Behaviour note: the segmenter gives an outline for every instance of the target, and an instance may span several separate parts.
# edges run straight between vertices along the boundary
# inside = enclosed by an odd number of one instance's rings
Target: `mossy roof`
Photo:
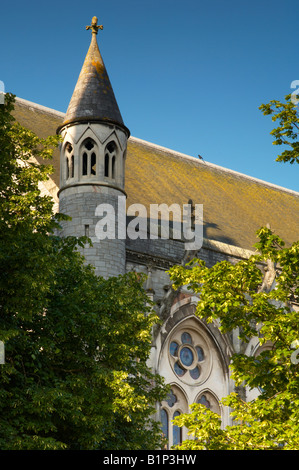
[[[222,242],[249,250],[257,240],[255,231],[269,223],[271,228],[289,244],[299,239],[299,193],[288,190],[178,153],[132,137],[128,141],[126,165],[125,186],[128,206],[135,203],[144,204],[149,212],[149,204],[187,204],[190,198],[194,204],[203,204],[204,234],[205,238]],[[56,129],[63,122],[64,114],[21,100],[17,99],[14,113],[17,120],[23,125],[42,137],[56,133]],[[55,171],[52,177],[58,188],[59,182],[59,152],[55,151],[52,163]]]

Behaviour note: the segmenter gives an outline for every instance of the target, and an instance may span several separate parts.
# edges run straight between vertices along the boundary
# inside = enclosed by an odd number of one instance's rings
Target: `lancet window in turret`
[[[94,142],[90,137],[83,142],[82,147],[82,175],[85,176],[95,176],[97,172],[96,168],[97,158],[97,147],[95,142]]]
[[[73,149],[72,145],[68,142],[65,147],[66,151],[66,179],[73,178],[74,176],[74,160]]]
[[[114,141],[112,141],[107,144],[105,151],[105,155],[104,176],[109,178],[111,179],[115,179],[116,175],[116,157],[117,147]]]

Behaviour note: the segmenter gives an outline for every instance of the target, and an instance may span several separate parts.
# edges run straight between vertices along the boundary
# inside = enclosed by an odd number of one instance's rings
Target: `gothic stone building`
[[[53,197],[56,209],[71,216],[72,220],[64,224],[62,235],[89,236],[93,242],[93,247],[86,247],[84,253],[87,261],[95,266],[97,273],[105,277],[121,274],[131,270],[148,274],[147,288],[163,321],[153,338],[151,365],[154,370],[164,376],[172,391],[167,401],[158,406],[158,416],[171,445],[187,437],[184,430],[172,427],[171,421],[177,414],[187,412],[190,404],[199,401],[220,414],[224,425],[230,424],[229,412],[219,405],[219,400],[235,389],[228,370],[232,352],[243,351],[251,356],[259,353],[257,340],[245,345],[239,342],[237,332],[222,336],[216,324],[207,324],[196,317],[194,313],[198,298],[181,289],[178,293],[172,290],[167,270],[173,265],[182,263],[186,256],[184,240],[171,236],[151,240],[146,232],[142,236],[100,240],[96,233],[96,225],[100,218],[96,208],[107,203],[117,212],[119,201],[126,200],[127,208],[134,204],[142,205],[148,218],[151,204],[179,204],[182,208],[191,198],[194,204],[203,204],[203,243],[196,255],[210,266],[224,259],[234,263],[251,255],[258,228],[267,224],[289,244],[299,238],[299,194],[294,192],[156,145],[131,136],[122,119],[97,43],[98,24],[95,17],[91,26],[92,40],[66,114],[17,98],[14,117],[23,125],[42,137],[59,132],[64,140],[54,157],[54,173],[41,190]],[[252,399],[256,392],[247,390],[246,399]]]

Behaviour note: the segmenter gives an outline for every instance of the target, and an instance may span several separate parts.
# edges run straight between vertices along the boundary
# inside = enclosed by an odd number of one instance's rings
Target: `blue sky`
[[[195,157],[199,154],[207,161],[299,192],[299,166],[274,162],[281,148],[273,146],[270,134],[273,125],[270,117],[264,117],[258,107],[272,99],[282,99],[291,91],[291,82],[299,79],[298,20],[298,2],[294,0],[158,0],[118,0],[102,2],[98,0],[50,2],[32,1],[2,2],[0,38],[1,48],[0,79],[5,83],[5,90],[25,99],[65,112],[82,66],[90,41],[90,32],[84,29],[95,14],[105,29],[98,34],[99,45],[125,123],[134,136]]]

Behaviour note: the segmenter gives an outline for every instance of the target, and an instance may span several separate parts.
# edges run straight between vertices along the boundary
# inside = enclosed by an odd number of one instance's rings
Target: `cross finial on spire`
[[[92,29],[92,34],[97,34],[99,29],[103,30],[103,25],[98,25],[97,22],[98,20],[96,16],[95,15],[92,19],[91,25],[87,26],[86,25],[86,30]]]

